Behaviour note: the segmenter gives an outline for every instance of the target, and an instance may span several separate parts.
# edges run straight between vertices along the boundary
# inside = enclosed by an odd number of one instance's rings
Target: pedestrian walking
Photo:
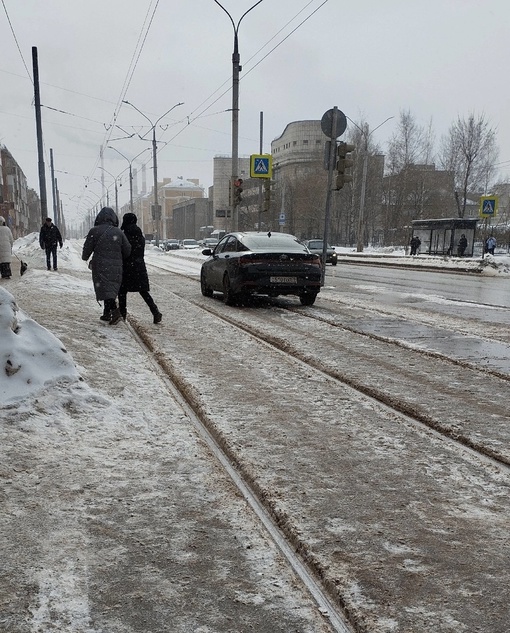
[[[63,246],[63,242],[61,234],[57,226],[53,223],[52,218],[47,217],[41,229],[39,236],[39,241],[41,248],[45,250],[46,256],[47,271],[51,270],[51,262],[53,265],[53,270],[57,271],[57,245]]]
[[[125,320],[127,316],[127,292],[138,292],[147,304],[153,316],[153,322],[156,324],[161,322],[162,316],[150,293],[150,288],[148,275],[144,259],[145,239],[141,230],[137,225],[137,216],[133,213],[126,213],[123,217],[121,228],[128,240],[131,246],[131,254],[124,260],[123,267],[123,277],[118,297],[119,301],[119,308],[123,319]]]
[[[496,238],[492,235],[487,238],[486,243],[486,250],[489,254],[494,255],[495,248],[497,244],[497,242]]]
[[[122,318],[120,311],[117,305],[117,298],[122,281],[123,265],[123,260],[129,256],[131,249],[129,242],[123,231],[118,227],[119,223],[118,218],[114,210],[109,207],[103,207],[96,217],[94,225],[87,234],[82,251],[82,259],[86,261],[92,256],[89,266],[92,272],[92,277],[96,298],[98,302],[104,301],[103,315],[99,318],[111,325],[117,324]]]
[[[0,217],[0,270],[1,278],[8,279],[12,277],[11,266],[12,256],[13,236],[9,227],[7,226],[4,218]]]
[[[459,240],[457,249],[458,255],[459,257],[463,257],[468,244],[465,234],[462,234],[460,239]]]
[[[418,236],[413,236],[410,242],[410,255],[415,256],[413,255],[417,255],[419,247],[420,247],[421,243],[421,241]]]

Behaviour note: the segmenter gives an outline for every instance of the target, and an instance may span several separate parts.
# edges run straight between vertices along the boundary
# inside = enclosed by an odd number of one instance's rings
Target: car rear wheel
[[[308,306],[313,305],[316,299],[317,295],[317,293],[313,292],[308,292],[301,294],[299,298],[302,305]]]
[[[207,285],[204,272],[202,270],[201,275],[201,291],[203,296],[208,297],[212,297],[213,295],[213,290]]]
[[[235,293],[232,290],[228,273],[225,273],[223,280],[223,293],[224,303],[230,306],[235,305],[237,297]]]

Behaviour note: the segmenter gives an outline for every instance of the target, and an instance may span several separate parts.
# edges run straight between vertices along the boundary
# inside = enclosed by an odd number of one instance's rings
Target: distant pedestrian
[[[46,218],[45,222],[41,228],[39,236],[39,241],[41,248],[45,250],[46,256],[47,271],[51,270],[51,262],[53,265],[53,270],[57,271],[57,245],[63,246],[63,242],[61,234],[57,226],[53,222],[51,218]]]
[[[90,265],[96,298],[98,302],[104,301],[104,311],[100,319],[108,322],[111,326],[116,324],[123,318],[117,305],[117,298],[122,280],[123,260],[128,257],[131,251],[131,247],[124,233],[118,226],[118,218],[114,210],[109,207],[105,207],[100,210],[95,220],[94,226],[89,230],[84,243],[82,253],[82,259],[87,261],[92,254]]]
[[[459,240],[457,249],[458,255],[459,257],[463,257],[468,244],[465,234],[462,234],[460,239]]]
[[[497,244],[497,242],[496,238],[492,235],[487,238],[486,243],[486,250],[489,254],[494,255],[495,248]]]
[[[126,213],[123,217],[121,229],[125,234],[131,246],[131,254],[124,260],[123,269],[123,277],[118,297],[119,299],[119,308],[123,319],[125,320],[127,316],[127,292],[138,292],[147,304],[153,316],[153,322],[156,324],[161,322],[162,316],[150,293],[150,289],[148,275],[144,259],[145,239],[141,230],[137,225],[137,216],[133,213]]]
[[[421,244],[421,241],[418,236],[413,236],[410,242],[410,255],[417,255],[418,253],[419,248]]]
[[[7,226],[4,218],[0,217],[0,268],[1,278],[9,279],[12,276],[11,269],[13,238],[12,232],[8,226]]]

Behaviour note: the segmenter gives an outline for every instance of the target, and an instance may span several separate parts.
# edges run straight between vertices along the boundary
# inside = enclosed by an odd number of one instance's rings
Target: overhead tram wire
[[[123,85],[121,89],[121,93],[117,101],[110,125],[103,138],[102,146],[106,146],[110,141],[113,130],[116,123],[119,112],[128,89],[131,82],[139,60],[147,39],[148,34],[154,19],[155,13],[158,7],[160,0],[156,0],[152,13],[148,22],[148,17],[151,10],[152,0],[148,8],[140,32]],[[90,178],[98,167],[100,160],[100,156],[98,156],[94,165],[90,173]]]
[[[309,15],[300,23],[282,40],[275,46],[263,57],[247,71],[244,73],[243,78],[251,72],[275,50],[282,44],[298,29],[306,22],[319,10],[330,0],[324,0],[321,5],[320,5]]]
[[[8,13],[7,8],[5,4],[5,0],[2,0],[2,4],[14,39],[19,53],[26,71],[29,78],[33,85],[34,82],[32,75],[31,75],[24,58],[16,36],[15,32]]]

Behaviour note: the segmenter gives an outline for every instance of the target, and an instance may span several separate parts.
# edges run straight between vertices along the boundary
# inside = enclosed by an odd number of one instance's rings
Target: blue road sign
[[[250,177],[255,178],[271,178],[272,174],[272,155],[250,155]]]
[[[495,217],[497,213],[498,201],[498,196],[482,196],[480,199],[480,206],[479,211],[480,217],[485,218]]]

